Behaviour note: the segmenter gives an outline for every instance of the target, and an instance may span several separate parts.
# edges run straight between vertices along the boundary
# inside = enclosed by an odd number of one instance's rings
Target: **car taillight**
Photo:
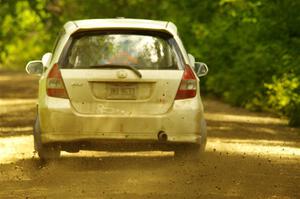
[[[180,85],[179,86],[175,99],[183,99],[192,98],[196,96],[197,88],[197,80],[190,66],[186,64],[185,68]]]
[[[48,75],[47,80],[46,88],[47,94],[48,96],[60,98],[68,98],[67,92],[66,92],[64,84],[60,70],[58,64],[54,64]]]

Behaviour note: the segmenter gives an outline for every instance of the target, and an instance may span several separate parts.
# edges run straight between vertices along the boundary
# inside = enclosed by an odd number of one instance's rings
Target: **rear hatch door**
[[[139,115],[159,115],[167,113],[172,106],[183,74],[183,63],[181,55],[172,36],[166,33],[131,30],[126,31],[122,30],[104,30],[96,32],[86,32],[73,35],[65,49],[64,55],[61,62],[59,63],[63,80],[71,103],[75,111],[81,114],[102,114]]]

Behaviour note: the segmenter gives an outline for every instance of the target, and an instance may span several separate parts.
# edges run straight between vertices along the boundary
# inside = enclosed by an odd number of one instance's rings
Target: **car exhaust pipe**
[[[166,142],[168,138],[167,134],[163,131],[159,131],[158,136],[158,140],[162,142]]]

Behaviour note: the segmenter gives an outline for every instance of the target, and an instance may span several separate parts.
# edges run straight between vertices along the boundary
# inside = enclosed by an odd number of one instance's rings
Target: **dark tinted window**
[[[95,66],[108,65],[106,64],[117,65],[130,65],[135,67],[138,69],[149,69],[153,70],[168,69],[176,69],[180,68],[180,58],[173,45],[171,44],[170,39],[163,38],[158,36],[134,34],[127,34],[114,33],[110,34],[103,34],[83,35],[74,38],[65,58],[64,67],[67,68],[89,68]]]

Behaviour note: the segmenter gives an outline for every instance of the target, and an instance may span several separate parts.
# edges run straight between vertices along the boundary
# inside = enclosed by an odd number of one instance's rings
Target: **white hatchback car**
[[[170,22],[134,19],[95,19],[89,20],[72,21],[65,24],[57,40],[53,53],[46,53],[41,60],[31,61],[26,65],[26,71],[30,74],[40,74],[36,124],[34,126],[34,146],[41,159],[59,158],[60,151],[75,152],[83,150],[128,151],[152,150],[175,151],[175,156],[185,157],[191,155],[196,158],[205,149],[206,141],[206,124],[204,119],[203,106],[200,96],[199,77],[206,75],[208,71],[207,65],[195,61],[192,55],[187,54],[177,32],[176,26]]]

